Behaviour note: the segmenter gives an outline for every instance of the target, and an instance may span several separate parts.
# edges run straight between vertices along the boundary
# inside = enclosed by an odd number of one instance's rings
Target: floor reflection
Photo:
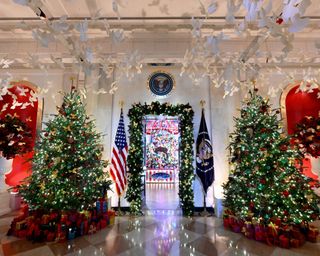
[[[0,255],[19,255],[28,256],[47,255],[51,256],[56,255],[106,255],[110,256],[118,255],[139,256],[148,255],[146,256],[159,255],[163,256],[170,255],[220,255],[224,256],[233,255],[241,255],[284,256],[319,255],[320,247],[320,243],[315,244],[307,242],[300,248],[294,248],[289,250],[266,245],[266,244],[247,239],[240,234],[234,233],[224,229],[222,220],[214,217],[199,217],[187,218],[182,216],[180,210],[164,209],[151,209],[146,211],[145,215],[141,217],[133,217],[127,216],[117,217],[114,225],[98,232],[92,235],[85,236],[63,243],[34,243],[13,237],[8,237],[5,235],[11,221],[14,216],[8,216],[0,217],[0,236],[1,242]],[[320,226],[318,221],[315,225]]]
[[[153,210],[174,210],[179,209],[179,199],[178,192],[179,188],[178,187],[178,183],[147,183],[146,186],[146,209]]]

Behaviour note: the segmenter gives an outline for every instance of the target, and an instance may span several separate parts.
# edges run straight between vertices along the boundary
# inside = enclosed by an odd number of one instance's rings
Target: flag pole
[[[118,209],[117,214],[118,216],[122,216],[123,214],[123,212],[121,210],[121,198],[122,194],[119,194],[118,197]],[[123,100],[120,100],[119,103],[121,111],[123,110],[124,102]]]
[[[207,193],[202,185],[203,189],[203,205],[204,209],[202,213],[201,212],[201,216],[208,216],[208,213],[206,207],[206,201]],[[204,106],[206,102],[204,101],[206,100],[202,100],[200,101],[201,109],[204,113]]]

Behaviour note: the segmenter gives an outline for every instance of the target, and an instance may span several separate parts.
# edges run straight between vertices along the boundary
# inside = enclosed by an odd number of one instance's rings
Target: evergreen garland
[[[150,105],[137,103],[133,105],[128,114],[130,119],[129,132],[129,137],[130,143],[129,152],[127,160],[127,165],[129,169],[128,186],[126,197],[130,204],[130,210],[132,214],[140,214],[142,201],[141,196],[142,191],[141,184],[141,176],[143,173],[143,142],[142,138],[143,134],[143,129],[142,120],[145,115],[157,115],[178,116],[180,121],[180,133],[181,137],[180,150],[179,186],[179,194],[182,210],[184,215],[189,216],[193,214],[194,207],[193,202],[193,192],[192,185],[194,177],[193,156],[193,146],[194,142],[193,129],[193,120],[194,112],[189,104],[178,104],[174,106],[167,103],[161,104],[158,102],[152,102]]]

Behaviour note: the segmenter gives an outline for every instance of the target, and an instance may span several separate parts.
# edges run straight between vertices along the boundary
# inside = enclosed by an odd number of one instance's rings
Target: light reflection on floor
[[[115,224],[92,235],[88,235],[81,237],[62,243],[33,243],[29,241],[12,237],[7,237],[6,234],[12,219],[17,213],[0,217],[0,238],[1,242],[0,255],[44,256],[65,255],[86,255],[90,256],[97,255],[101,256],[103,255],[112,256],[117,255],[126,256],[181,255],[196,256],[207,255],[216,256],[243,255],[248,256],[252,255],[273,256],[294,256],[311,255],[318,256],[320,249],[320,243],[315,244],[307,242],[300,248],[293,248],[289,250],[267,245],[256,241],[245,238],[242,234],[238,234],[224,229],[222,220],[214,217],[196,217],[188,218],[181,216],[180,210],[174,209],[150,209],[145,211],[145,215],[138,217],[122,216],[116,218]],[[315,225],[320,226],[319,221]]]
[[[176,210],[180,208],[179,205],[178,187],[178,183],[164,183],[160,184],[154,183],[147,183],[146,186],[146,209],[153,210]]]

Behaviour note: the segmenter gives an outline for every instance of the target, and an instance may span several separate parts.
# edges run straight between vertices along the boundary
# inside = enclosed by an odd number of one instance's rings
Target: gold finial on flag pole
[[[120,103],[119,104],[122,109],[124,105],[124,101],[122,100],[118,102]]]
[[[200,102],[201,108],[204,108],[205,102],[206,104],[205,100],[201,100]]]
[[[74,89],[75,91],[74,81],[75,77],[73,76],[70,77],[71,85],[71,93]]]

